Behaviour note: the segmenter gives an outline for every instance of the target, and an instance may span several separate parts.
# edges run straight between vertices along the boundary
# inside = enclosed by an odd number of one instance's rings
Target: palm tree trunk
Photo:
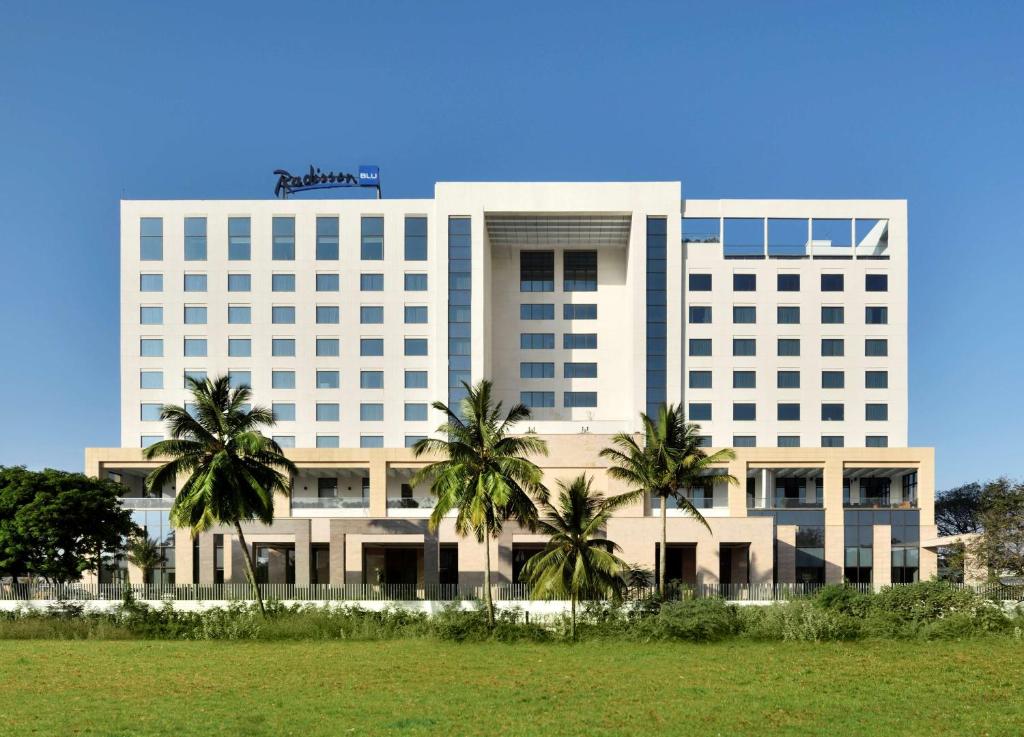
[[[666,594],[666,588],[665,584],[666,578],[667,554],[667,497],[661,496],[661,542],[659,554],[659,593],[661,598],[664,599]]]
[[[487,612],[487,620],[490,627],[494,626],[494,608],[491,591],[490,564],[490,536],[485,534],[484,540],[485,554],[484,587],[484,601]]]
[[[266,613],[261,593],[257,584],[251,555],[239,522],[235,521],[235,527],[239,542],[243,552],[246,568],[246,574],[256,599],[260,611],[262,616],[266,617]]]
[[[574,643],[576,640],[576,595],[574,591],[571,595],[571,638]]]

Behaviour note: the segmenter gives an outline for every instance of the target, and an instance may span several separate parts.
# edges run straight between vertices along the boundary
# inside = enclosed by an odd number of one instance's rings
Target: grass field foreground
[[[845,736],[1014,735],[1024,732],[1024,681],[1020,676],[1024,643],[1000,638],[958,642],[881,642],[814,644],[731,642],[717,645],[596,643],[577,645],[450,644],[425,641],[249,643],[138,641],[0,641],[0,735],[100,735],[107,737],[155,735],[245,735],[249,737],[343,735],[841,735]]]

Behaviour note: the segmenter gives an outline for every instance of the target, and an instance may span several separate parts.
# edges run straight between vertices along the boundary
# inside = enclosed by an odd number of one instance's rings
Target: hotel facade
[[[272,526],[245,525],[261,581],[299,584],[481,584],[483,545],[457,536],[450,518],[434,533],[426,525],[433,504],[428,488],[409,484],[422,462],[409,448],[444,420],[430,402],[458,403],[464,382],[492,379],[498,400],[532,407],[528,428],[547,439],[550,454],[537,459],[548,486],[586,472],[605,495],[626,491],[598,456],[616,432],[639,430],[639,413],[679,402],[709,448],[734,447],[728,471],[741,482],[689,491],[711,530],[669,505],[667,577],[690,585],[848,581],[878,585],[928,578],[936,572],[933,449],[907,447],[907,324],[908,246],[905,200],[684,200],[680,182],[651,183],[437,183],[433,199],[315,199],[121,202],[121,447],[86,449],[86,473],[122,482],[125,504],[164,550],[165,564],[152,574],[156,583],[244,582],[242,554],[232,528],[192,536],[167,524],[174,487],[147,496],[142,448],[164,437],[160,405],[189,403],[186,378],[227,374],[275,413],[274,437],[297,466],[290,497],[278,497]],[[660,533],[658,500],[645,499],[617,513],[606,530],[627,561],[656,571]],[[543,538],[510,524],[490,549],[497,583],[514,583]]]

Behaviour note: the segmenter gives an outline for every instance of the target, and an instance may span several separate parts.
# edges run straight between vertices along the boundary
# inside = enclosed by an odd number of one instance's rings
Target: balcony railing
[[[170,509],[174,501],[174,497],[121,497],[122,506],[128,509],[141,510],[165,510]]]
[[[917,509],[917,504],[916,500],[891,500],[890,497],[870,497],[852,501],[844,498],[843,508],[856,509]]]
[[[369,500],[365,498],[343,497],[292,497],[291,504],[292,508],[297,509],[369,509]]]
[[[433,509],[436,502],[435,498],[430,496],[414,496],[412,497],[395,497],[387,499],[387,508],[392,509]]]

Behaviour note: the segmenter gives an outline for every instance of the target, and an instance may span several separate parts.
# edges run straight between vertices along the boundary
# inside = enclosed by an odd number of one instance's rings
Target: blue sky
[[[0,463],[81,469],[83,446],[118,444],[118,202],[120,198],[260,198],[272,195],[273,168],[317,162],[336,167],[378,162],[388,197],[430,196],[436,180],[681,180],[689,197],[908,198],[911,244],[910,349],[910,443],[937,447],[938,487],[1001,474],[1024,477],[1024,327],[1024,104],[1023,5],[1010,3],[661,3],[172,3],[6,3],[0,12],[0,243],[4,265],[0,275]]]

